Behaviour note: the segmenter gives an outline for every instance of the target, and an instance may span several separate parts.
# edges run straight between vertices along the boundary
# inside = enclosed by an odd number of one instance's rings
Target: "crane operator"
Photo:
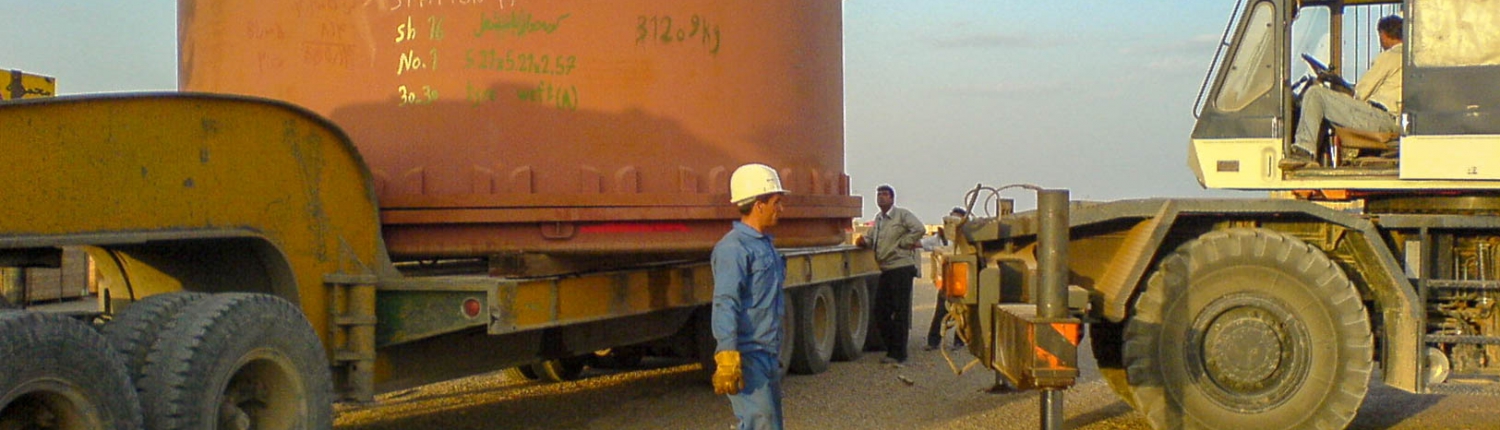
[[[1345,127],[1380,133],[1397,134],[1401,130],[1397,118],[1402,106],[1403,37],[1402,32],[1403,19],[1397,15],[1392,15],[1381,19],[1377,25],[1379,41],[1383,51],[1377,55],[1363,79],[1356,85],[1352,96],[1320,85],[1312,86],[1303,96],[1300,117],[1293,143],[1279,165],[1284,171],[1318,166],[1314,156],[1317,152],[1317,143],[1323,120]]]

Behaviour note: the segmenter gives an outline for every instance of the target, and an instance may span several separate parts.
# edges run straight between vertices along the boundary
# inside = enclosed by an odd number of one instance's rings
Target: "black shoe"
[[[928,344],[924,347],[924,351],[932,351],[938,349],[938,345],[932,344]]]
[[[1310,167],[1316,167],[1320,165],[1314,159],[1313,155],[1300,147],[1296,146],[1292,146],[1279,163],[1280,170],[1293,170]]]

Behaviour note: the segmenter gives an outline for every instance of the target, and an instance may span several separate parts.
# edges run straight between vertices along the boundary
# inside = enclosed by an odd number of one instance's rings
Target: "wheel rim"
[[[1309,334],[1288,305],[1277,299],[1253,293],[1239,293],[1215,299],[1197,315],[1190,329],[1193,334],[1186,346],[1187,363],[1192,375],[1201,375],[1206,382],[1204,391],[1209,398],[1223,406],[1250,412],[1261,412],[1272,409],[1289,399],[1305,381],[1309,365]]]
[[[91,402],[74,386],[63,381],[48,379],[38,379],[23,383],[14,388],[2,404],[4,405],[0,412],[0,428],[49,428],[63,430],[80,430],[102,428],[101,420],[96,411],[99,406]]]
[[[290,360],[273,350],[262,348],[253,351],[244,358],[223,390],[218,413],[218,428],[226,430],[275,430],[296,428],[300,425],[299,418],[308,414],[302,408],[305,395],[300,378]]]

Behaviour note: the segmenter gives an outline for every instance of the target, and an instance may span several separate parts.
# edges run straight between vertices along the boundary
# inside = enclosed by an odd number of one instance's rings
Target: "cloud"
[[[936,48],[974,49],[1013,48],[1040,48],[1058,46],[1064,44],[1058,39],[1042,39],[1027,35],[1012,33],[970,33],[953,36],[928,39],[929,44]]]

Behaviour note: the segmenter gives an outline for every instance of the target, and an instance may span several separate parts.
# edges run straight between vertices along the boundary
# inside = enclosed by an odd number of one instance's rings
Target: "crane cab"
[[[1464,0],[1344,1],[1242,0],[1233,15],[1194,109],[1196,119],[1188,162],[1205,188],[1256,190],[1340,190],[1381,192],[1405,190],[1500,190],[1500,84],[1500,30],[1500,11],[1493,2]],[[1317,79],[1313,70],[1319,62],[1352,83],[1357,81],[1381,51],[1375,22],[1388,15],[1403,16],[1403,43],[1392,47],[1403,53],[1403,106],[1392,113],[1400,127],[1399,133],[1380,137],[1332,124],[1320,126],[1315,166],[1292,169],[1279,167],[1297,130],[1302,96],[1312,85],[1330,85]]]

